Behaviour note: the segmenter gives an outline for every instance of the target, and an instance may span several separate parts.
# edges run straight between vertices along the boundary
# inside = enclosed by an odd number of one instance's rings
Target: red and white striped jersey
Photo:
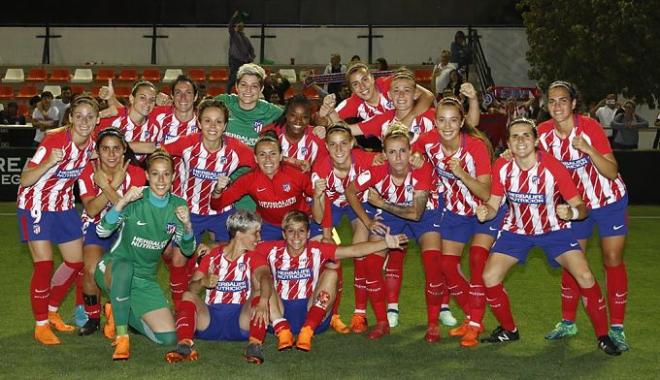
[[[374,116],[384,113],[385,111],[394,109],[393,104],[388,94],[392,77],[388,76],[388,77],[375,78],[375,86],[379,94],[378,104],[374,106],[366,102],[354,94],[340,103],[336,108],[340,118],[343,120],[358,117],[364,120],[368,120]]]
[[[461,134],[459,150],[450,155],[446,154],[442,146],[440,133],[436,130],[422,134],[413,146],[413,150],[423,152],[433,165],[439,182],[442,186],[446,209],[458,215],[471,216],[475,215],[477,206],[483,202],[472,193],[463,182],[458,179],[450,170],[448,164],[451,159],[456,158],[460,161],[461,166],[464,171],[474,178],[483,175],[491,175],[491,160],[486,144],[479,139],[466,134]]]
[[[293,256],[288,253],[286,241],[271,241],[258,244],[256,251],[263,255],[267,261],[274,279],[275,290],[282,300],[308,299],[312,296],[324,264],[328,261],[335,261],[336,245],[314,241],[308,241],[304,250],[299,256]]]
[[[118,110],[119,114],[115,116],[107,118],[102,118],[97,129],[97,133],[104,129],[112,127],[117,128],[123,133],[126,141],[129,142],[156,142],[159,134],[159,132],[156,125],[151,117],[147,118],[141,125],[137,125],[132,121],[128,115],[128,109],[124,108]]]
[[[371,167],[374,157],[377,154],[364,151],[358,148],[354,148],[351,152],[352,163],[347,175],[343,178],[339,177],[335,172],[331,157],[326,157],[316,162],[312,169],[311,178],[313,184],[316,180],[325,179],[327,183],[325,194],[329,201],[337,207],[341,207],[348,206],[345,196],[345,188],[352,182],[363,172]],[[359,196],[363,202],[366,201],[366,191]]]
[[[386,110],[383,114],[374,116],[372,118],[358,123],[358,126],[365,136],[378,136],[382,140],[386,134],[389,126],[392,121],[396,120],[396,110]],[[411,143],[415,142],[421,134],[431,131],[435,128],[435,108],[429,108],[428,110],[415,118],[412,123],[410,130],[412,133]]]
[[[177,175],[174,181],[173,187],[175,194],[185,199],[192,213],[200,215],[214,215],[219,212],[210,207],[210,203],[212,192],[216,185],[219,176],[229,176],[240,166],[256,167],[253,151],[244,144],[238,140],[227,136],[222,137],[223,141],[222,146],[218,151],[212,152],[205,148],[201,131],[190,135],[179,137],[162,147],[173,156],[181,158],[181,163],[177,168]],[[232,204],[221,210],[224,212],[232,208]]]
[[[95,183],[93,179],[94,173],[94,168],[91,160],[85,167],[78,181],[79,192],[81,199],[97,197],[102,191]],[[116,191],[121,196],[132,187],[143,187],[146,182],[146,176],[143,169],[133,165],[128,165],[124,181]],[[112,203],[108,201],[106,207],[94,217],[90,217],[84,209],[81,218],[84,223],[92,223],[97,224],[112,206]]]
[[[435,189],[433,182],[432,169],[431,165],[425,162],[422,167],[410,170],[402,183],[397,185],[390,174],[388,165],[373,166],[360,174],[354,182],[355,186],[358,191],[364,191],[372,187],[387,201],[393,204],[401,206],[412,206],[414,198],[414,191],[429,191],[429,198],[427,204],[427,209],[436,209],[438,205],[437,197],[432,194]]]
[[[548,120],[538,126],[539,141],[542,148],[550,153],[568,169],[585,203],[589,209],[596,209],[620,200],[626,193],[626,187],[619,173],[615,180],[611,180],[600,174],[588,155],[571,146],[573,138],[580,135],[601,154],[608,154],[612,152],[608,139],[598,121],[581,115],[574,115],[574,127],[568,137],[562,139],[555,131],[555,120]]]
[[[562,229],[570,228],[570,222],[560,219],[556,213],[557,206],[562,203],[562,199],[567,200],[579,195],[578,191],[570,176],[569,172],[556,159],[546,152],[538,151],[537,156],[537,163],[531,168],[523,171],[515,162],[500,158],[494,163],[491,194],[498,196],[507,196],[509,207],[505,216],[502,229],[514,233],[528,235],[538,235]]]
[[[19,209],[49,211],[64,211],[74,208],[73,185],[82,173],[85,166],[89,161],[94,151],[94,142],[90,137],[82,148],[78,148],[71,138],[70,129],[65,129],[55,132],[47,133],[34,155],[27,163],[27,168],[33,168],[47,160],[53,149],[63,149],[63,160],[50,168],[39,178],[37,182],[29,186],[20,186],[18,191],[17,206]]]
[[[242,255],[234,261],[229,261],[223,254],[223,246],[218,246],[202,258],[196,270],[196,271],[204,274],[209,273],[209,268],[212,268],[212,273],[218,276],[218,280],[214,289],[206,289],[205,303],[208,305],[219,304],[242,304],[246,303],[250,296],[251,288],[251,275],[257,268],[268,265],[263,256],[254,252],[248,252]]]
[[[318,159],[328,155],[324,140],[320,138],[313,133],[313,126],[308,126],[302,138],[296,142],[292,142],[286,137],[285,130],[285,126],[270,125],[264,128],[264,131],[269,129],[273,130],[277,133],[282,149],[283,156],[307,161],[313,163]]]
[[[194,113],[192,119],[184,122],[179,120],[176,116],[174,106],[159,106],[154,108],[154,109],[150,115],[153,123],[158,131],[157,141],[161,144],[167,144],[182,136],[186,136],[195,133],[199,131],[196,114],[195,116]]]

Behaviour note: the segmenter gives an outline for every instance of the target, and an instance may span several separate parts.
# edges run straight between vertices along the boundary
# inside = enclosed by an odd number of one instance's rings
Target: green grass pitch
[[[525,379],[542,378],[645,379],[660,378],[660,349],[654,345],[660,341],[660,303],[657,294],[660,284],[658,253],[660,222],[660,206],[634,206],[630,208],[630,232],[625,256],[630,280],[626,328],[631,350],[618,357],[609,357],[597,349],[592,328],[581,307],[578,316],[579,335],[565,341],[547,342],[542,337],[560,318],[559,271],[551,270],[540,252],[534,250],[525,266],[515,268],[504,283],[511,297],[513,313],[521,333],[521,341],[500,346],[481,345],[473,349],[461,349],[456,339],[448,338],[444,327],[441,343],[430,345],[423,341],[426,315],[423,294],[423,274],[418,248],[412,244],[407,256],[400,305],[401,313],[400,326],[394,329],[391,335],[373,343],[358,335],[340,335],[331,331],[316,337],[311,352],[277,352],[273,336],[266,339],[266,361],[262,366],[249,365],[241,358],[244,343],[196,342],[201,359],[193,363],[167,364],[162,357],[171,347],[158,346],[139,336],[132,336],[132,356],[128,362],[111,361],[112,347],[101,334],[82,338],[72,334],[58,333],[64,344],[47,348],[37,344],[32,337],[34,323],[29,304],[29,288],[31,261],[27,247],[19,242],[14,203],[0,204],[0,305],[0,379],[130,379],[279,378],[295,379],[322,378],[394,378]],[[344,321],[349,322],[353,304],[351,263],[345,262],[344,296],[341,308]],[[595,240],[590,243],[587,255],[600,283],[604,289],[603,272],[598,244]],[[61,308],[63,317],[71,316],[73,298],[71,294]],[[488,312],[485,322],[488,330],[495,328],[495,319]],[[160,278],[165,285],[166,269],[160,268]],[[342,238],[349,234],[344,223],[340,232]],[[454,304],[451,309],[460,318],[459,310]]]

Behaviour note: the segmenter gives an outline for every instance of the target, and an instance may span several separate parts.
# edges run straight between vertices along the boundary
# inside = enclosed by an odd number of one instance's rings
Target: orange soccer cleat
[[[114,361],[124,360],[128,360],[130,356],[130,341],[128,335],[122,335],[116,337],[114,342],[115,350],[112,357]]]
[[[341,319],[339,314],[333,314],[331,318],[330,326],[338,333],[343,334],[347,334],[351,332],[351,329],[347,326],[344,323]]]
[[[106,320],[103,330],[105,337],[111,340],[114,340],[116,336],[115,325],[114,320],[111,303],[107,302],[104,306],[104,312]]]
[[[481,329],[474,326],[468,325],[466,333],[462,337],[459,344],[463,347],[473,347],[479,345],[479,336]]]
[[[288,350],[292,348],[293,346],[293,335],[290,329],[286,328],[281,330],[276,334],[278,339],[278,350],[281,351]]]
[[[193,348],[194,344],[192,340],[188,339],[184,339],[178,343],[176,349],[167,353],[164,359],[169,363],[174,363],[184,361],[194,361],[198,360],[199,356],[197,351]]]
[[[63,320],[59,314],[60,313],[48,311],[48,318],[50,325],[56,329],[57,330],[63,332],[70,332],[75,330],[75,327],[71,325],[67,325]]]
[[[296,349],[307,352],[311,350],[312,343],[312,339],[314,335],[314,331],[311,327],[307,326],[303,326],[298,335],[296,345]]]
[[[368,327],[367,319],[365,314],[353,314],[351,321],[351,325],[350,328],[353,333],[359,334],[363,333],[367,331]]]
[[[35,327],[34,338],[40,343],[44,345],[58,345],[62,343],[57,336],[53,332],[49,324],[45,324],[43,325],[38,325]]]
[[[367,338],[371,340],[374,340],[379,339],[386,335],[390,334],[390,330],[389,323],[386,321],[378,321],[373,329],[368,333]]]

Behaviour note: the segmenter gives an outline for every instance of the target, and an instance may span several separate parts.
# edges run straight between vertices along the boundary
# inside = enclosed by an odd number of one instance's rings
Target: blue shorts
[[[210,317],[210,321],[208,327],[202,331],[196,331],[195,338],[206,340],[243,341],[247,340],[249,336],[249,331],[241,330],[239,319],[243,304],[215,304],[213,305],[207,305]]]
[[[233,212],[233,210],[215,215],[202,215],[191,213],[191,221],[196,242],[202,242],[202,235],[207,231],[212,232],[215,236],[215,241],[229,242],[230,238],[226,226],[226,222],[228,218]]]
[[[520,264],[524,263],[530,250],[535,246],[537,246],[544,250],[548,262],[552,267],[557,268],[561,266],[556,260],[559,256],[569,251],[581,250],[572,230],[569,228],[538,235],[524,235],[513,233],[506,231],[502,231],[491,249],[491,253],[499,253],[516,258]]]
[[[350,205],[346,205],[348,206],[340,207],[332,204],[331,208],[332,216],[332,226],[334,227],[340,225],[342,217],[345,215],[347,216],[349,221],[351,222],[358,218],[357,215]],[[322,234],[323,232],[321,225],[313,221],[312,222],[310,227],[311,235],[312,237],[317,236]],[[363,203],[362,205],[366,213],[371,216],[375,215],[375,211],[374,207],[367,203]]]
[[[594,224],[598,226],[598,229],[600,238],[615,236],[622,236],[627,235],[628,229],[627,211],[628,199],[627,193],[623,198],[618,201],[600,208],[590,210],[587,218],[581,221],[572,221],[571,226],[574,231],[574,234],[578,240],[587,239],[592,236]]]
[[[414,221],[401,218],[387,212],[381,211],[382,223],[390,227],[390,234],[406,234],[415,238],[418,239],[424,234],[428,232],[435,232],[440,234],[440,228],[443,211],[439,209],[435,209],[433,210],[426,210],[419,221]]]
[[[283,234],[281,226],[276,226],[263,220],[261,227],[261,240],[266,241],[283,240]]]
[[[108,252],[112,246],[116,239],[117,235],[117,231],[114,231],[110,236],[106,238],[102,238],[97,235],[96,228],[97,224],[92,222],[88,222],[83,225],[83,246],[94,245],[100,246],[104,252]]]
[[[289,323],[294,334],[298,334],[304,323],[307,317],[308,309],[308,299],[299,299],[297,300],[282,300],[284,308],[284,317]],[[319,334],[326,331],[329,328],[331,319],[331,313],[329,313],[315,330],[315,334]]]
[[[60,244],[76,240],[82,238],[82,222],[76,210],[72,209],[64,211],[57,211],[53,212],[37,210],[32,211],[24,209],[17,209],[17,215],[22,242],[45,240],[56,244]]]
[[[465,244],[467,244],[474,235],[478,233],[489,235],[496,238],[501,226],[508,207],[502,206],[498,211],[495,218],[485,223],[480,223],[476,216],[463,216],[447,210],[443,213],[440,230],[443,240],[453,241]]]
[[[496,216],[492,220],[482,223],[477,220],[476,227],[474,233],[477,234],[484,234],[489,235],[495,239],[498,235],[503,223],[506,214],[509,208],[505,202],[498,210]]]

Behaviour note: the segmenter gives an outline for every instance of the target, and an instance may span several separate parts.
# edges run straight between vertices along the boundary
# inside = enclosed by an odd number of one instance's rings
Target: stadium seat
[[[45,81],[47,78],[47,71],[44,69],[36,68],[34,69],[30,69],[27,76],[26,80],[31,81]]]
[[[192,69],[188,70],[188,75],[193,81],[198,82],[204,82],[206,81],[206,77],[205,70],[203,69]]]
[[[115,96],[119,98],[121,97],[125,98],[129,97],[129,96],[131,92],[131,88],[123,86],[115,86],[114,88]]]
[[[84,69],[76,68],[73,76],[71,79],[71,83],[91,83],[93,80],[93,74],[91,69]]]
[[[432,70],[424,69],[420,69],[414,71],[415,78],[417,82],[427,83],[431,81],[432,75]]]
[[[305,97],[311,100],[316,100],[320,99],[320,97],[318,93],[315,89],[314,87],[310,86],[309,87],[305,87],[302,92]]]
[[[77,85],[73,85],[72,84],[71,89],[72,94],[81,94],[85,92],[85,87],[83,86]]]
[[[50,80],[53,81],[58,81],[69,82],[71,79],[71,74],[69,69],[65,68],[60,68],[62,69],[53,69],[50,75]]]
[[[32,85],[23,85],[19,90],[18,94],[15,96],[18,98],[24,99],[28,99],[33,97],[39,95],[39,93],[36,86]]]
[[[57,85],[45,85],[42,90],[42,92],[47,91],[52,93],[53,95],[53,97],[57,97],[61,95],[61,86]]]
[[[226,92],[226,90],[224,86],[209,86],[207,90],[207,94],[214,97],[220,94],[222,94]]]
[[[128,81],[133,82],[137,81],[138,77],[138,73],[136,69],[122,69],[119,74],[117,79],[123,81]]]
[[[142,75],[142,79],[145,80],[153,82],[159,82],[161,79],[161,75],[160,70],[156,69],[145,69]]]
[[[171,95],[171,90],[170,86],[161,86],[159,91],[161,92],[159,93],[165,93],[163,94]]]
[[[293,87],[289,87],[284,94],[284,100],[288,100],[296,95],[296,92]]]
[[[92,86],[91,91],[92,96],[97,97],[98,97],[99,92],[101,88],[101,86]]]
[[[24,72],[22,68],[8,68],[2,80],[2,83],[23,83],[25,79],[25,77]]]
[[[229,76],[228,71],[227,69],[214,69],[209,73],[208,80],[212,82],[225,82],[227,81]]]
[[[278,71],[281,76],[285,78],[292,84],[297,82],[297,78],[296,71],[293,69],[279,69],[279,71]]]
[[[14,92],[12,87],[6,86],[0,86],[0,99],[12,99],[14,96]]]
[[[115,75],[114,69],[99,69],[96,74],[96,81],[100,81],[107,82],[108,79],[114,79]]]
[[[19,103],[18,106],[18,111],[19,115],[22,115],[26,117],[29,115],[29,105],[25,103]]]
[[[165,83],[171,83],[175,81],[176,80],[178,76],[183,75],[183,71],[180,69],[166,69],[162,82]]]

